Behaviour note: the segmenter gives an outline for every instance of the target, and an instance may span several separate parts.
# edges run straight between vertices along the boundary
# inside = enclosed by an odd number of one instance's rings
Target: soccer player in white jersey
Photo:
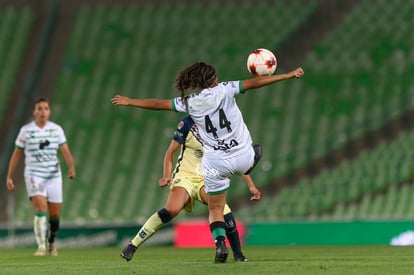
[[[207,195],[204,188],[204,181],[203,174],[201,170],[201,162],[203,154],[202,142],[198,128],[189,115],[180,121],[164,157],[163,177],[159,181],[159,185],[162,187],[170,186],[170,191],[164,207],[147,219],[136,235],[122,251],[120,256],[129,261],[130,261],[138,247],[140,246],[164,225],[169,222],[179,214],[183,209],[189,213],[192,212],[193,207],[196,200],[207,205]],[[226,203],[224,210],[224,217],[226,225],[226,234],[233,252],[235,262],[248,262],[241,250],[240,240],[235,219],[230,208]],[[249,175],[242,175],[253,195],[250,200],[260,200],[260,194]],[[172,170],[174,157],[181,146],[181,149],[174,171]]]
[[[53,256],[57,256],[57,250],[54,243],[57,232],[59,228],[61,208],[63,202],[62,185],[62,178],[59,160],[57,155],[59,148],[69,169],[68,173],[69,179],[74,179],[76,175],[73,158],[68,145],[63,129],[56,123],[49,121],[50,113],[50,108],[48,100],[44,98],[40,98],[35,101],[33,113],[34,120],[21,128],[15,143],[15,148],[10,160],[7,177],[7,188],[11,191],[15,189],[13,179],[13,175],[16,168],[22,155],[25,154],[25,164],[24,175],[27,193],[35,211],[34,220],[34,232],[38,248],[34,255],[39,256],[44,256],[48,253]],[[48,237],[48,224],[49,222],[50,232]]]
[[[300,67],[288,73],[268,76],[262,76],[240,81],[219,82],[214,67],[203,62],[197,62],[181,71],[177,76],[176,87],[181,93],[181,97],[176,97],[171,100],[165,99],[133,99],[118,95],[111,100],[114,105],[124,105],[148,109],[188,112],[200,129],[200,135],[203,140],[204,152],[202,163],[205,185],[205,189],[208,194],[208,202],[210,229],[216,245],[215,263],[225,263],[229,252],[225,245],[225,223],[223,215],[223,211],[226,201],[226,194],[230,184],[230,176],[237,174],[243,174],[250,172],[255,163],[255,151],[252,146],[252,140],[248,129],[244,122],[241,112],[236,103],[235,96],[250,90],[268,85],[284,80],[303,77],[304,70]],[[194,92],[187,96],[188,91]]]

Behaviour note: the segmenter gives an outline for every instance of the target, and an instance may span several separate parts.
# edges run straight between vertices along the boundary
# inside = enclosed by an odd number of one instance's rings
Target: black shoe
[[[236,262],[247,262],[249,261],[248,258],[247,258],[242,254],[240,255],[234,256],[235,263]]]
[[[132,258],[137,248],[138,247],[134,246],[131,242],[127,244],[129,245],[123,249],[120,255],[123,258],[127,261],[130,261]]]
[[[222,241],[217,245],[215,258],[214,263],[225,263],[228,256],[228,251],[224,241]]]

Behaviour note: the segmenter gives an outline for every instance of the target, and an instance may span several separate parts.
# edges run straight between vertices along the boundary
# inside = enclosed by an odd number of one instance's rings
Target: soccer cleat
[[[225,263],[228,256],[228,251],[224,241],[219,242],[216,249],[216,253],[214,263]]]
[[[137,248],[138,247],[134,246],[131,242],[129,242],[127,247],[124,248],[121,253],[120,256],[126,260],[127,262],[131,260]]]
[[[234,256],[234,261],[237,262],[247,262],[249,261],[248,258],[247,258],[242,254],[240,255]]]
[[[55,247],[54,243],[49,243],[49,255],[52,256],[58,256],[58,252],[56,247]]]
[[[38,249],[34,254],[34,256],[45,256],[46,254],[46,249],[43,247],[39,247]]]

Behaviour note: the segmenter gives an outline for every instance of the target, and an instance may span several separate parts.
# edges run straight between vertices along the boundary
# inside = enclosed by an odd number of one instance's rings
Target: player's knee
[[[167,209],[164,208],[158,211],[158,215],[163,223],[167,223],[171,221],[173,218],[172,216]]]
[[[226,205],[225,201],[217,201],[213,202],[210,200],[208,204],[208,207],[209,211],[213,211],[218,212],[223,215],[224,214],[225,206]]]

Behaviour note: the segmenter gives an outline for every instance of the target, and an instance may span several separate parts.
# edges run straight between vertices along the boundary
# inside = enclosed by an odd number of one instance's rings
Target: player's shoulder
[[[184,144],[188,134],[194,124],[194,122],[190,116],[187,116],[180,120],[174,133],[173,138],[174,140],[181,144]]]
[[[220,82],[217,86],[218,88],[228,94],[233,96],[241,92],[241,81],[237,80],[238,81],[232,81]]]
[[[61,125],[60,125],[57,123],[52,121],[48,121],[47,123],[47,127],[50,128],[55,128],[62,129]]]
[[[31,122],[28,122],[21,127],[21,131],[25,131],[35,128],[35,125],[34,121],[29,121]]]
[[[194,125],[194,122],[191,116],[187,116],[180,120],[177,126],[177,130],[181,132],[188,132],[190,128]]]
[[[64,135],[64,131],[62,127],[58,124],[52,121],[48,121],[45,128],[46,131],[51,131],[55,133],[58,133],[60,135]]]
[[[218,83],[218,86],[222,87],[226,89],[238,89],[239,87],[239,82],[241,81],[237,80],[234,80],[236,81],[226,81]]]
[[[183,124],[187,127],[191,128],[194,124],[194,120],[190,117],[192,116],[187,116],[185,117],[181,120]]]

